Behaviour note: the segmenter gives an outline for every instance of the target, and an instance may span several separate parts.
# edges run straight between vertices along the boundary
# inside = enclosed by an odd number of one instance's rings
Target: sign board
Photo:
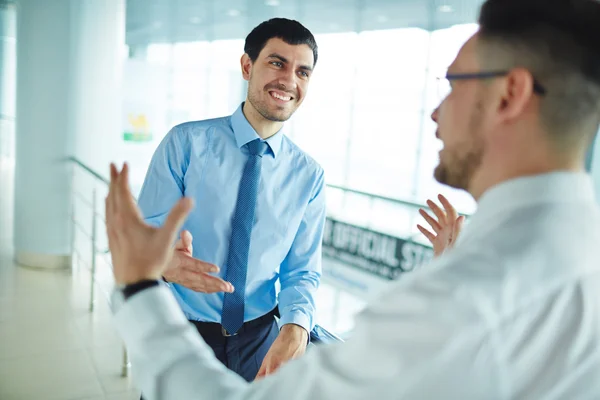
[[[323,244],[323,255],[342,262],[353,267],[389,280],[395,280],[403,273],[411,271],[428,262],[433,258],[433,249],[421,244],[339,221],[327,217],[324,233]]]
[[[123,132],[123,137],[124,141],[137,142],[148,142],[152,141],[152,134],[150,130],[149,124],[145,114],[135,114],[131,113],[127,115],[128,124],[124,133]]]
[[[121,128],[123,142],[125,142],[124,151],[128,156],[137,152],[143,148],[142,152],[153,150],[169,128],[167,119],[169,110],[173,107],[169,104],[169,98],[171,81],[168,66],[141,59],[128,58],[124,64],[123,89],[122,123]],[[133,144],[136,148],[130,148]]]

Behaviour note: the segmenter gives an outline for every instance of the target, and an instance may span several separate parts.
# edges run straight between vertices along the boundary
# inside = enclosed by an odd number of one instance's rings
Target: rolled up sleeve
[[[295,324],[304,328],[307,332],[311,331],[315,324],[314,318],[315,308],[315,293],[319,286],[322,273],[322,241],[326,215],[325,184],[323,171],[320,170],[315,181],[313,193],[306,209],[290,250],[280,268],[280,274],[281,290],[279,294],[280,325]]]

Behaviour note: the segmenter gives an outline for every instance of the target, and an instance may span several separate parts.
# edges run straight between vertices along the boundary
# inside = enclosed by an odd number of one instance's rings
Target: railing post
[[[91,257],[92,255],[91,264],[91,268],[90,291],[90,300],[89,311],[92,312],[94,311],[94,283],[95,277],[97,252],[96,237],[96,219],[96,188],[94,187],[92,194],[92,230],[91,235],[92,239],[91,241],[92,246]]]
[[[122,371],[121,376],[123,377],[127,377],[129,374],[130,364],[128,356],[127,350],[124,346],[123,349],[123,358]]]
[[[77,231],[76,222],[76,208],[75,204],[76,200],[75,191],[75,168],[72,164],[71,169],[71,270],[73,270],[75,265],[76,265],[75,261],[75,257],[76,251],[75,252],[76,242],[76,229]]]
[[[366,225],[367,228],[371,229],[371,220],[372,222],[375,218],[374,219],[375,207],[375,198],[373,197],[371,197],[369,202],[370,210],[370,214],[369,212],[370,217]]]

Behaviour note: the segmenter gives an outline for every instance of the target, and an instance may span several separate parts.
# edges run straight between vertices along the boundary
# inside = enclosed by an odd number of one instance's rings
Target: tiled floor
[[[106,300],[101,291],[97,291],[94,313],[89,312],[89,273],[84,266],[68,272],[38,271],[15,266],[12,260],[12,183],[9,178],[12,167],[0,161],[0,400],[73,400],[77,399],[102,400],[120,400],[139,399],[139,394],[131,378],[121,378],[121,369],[123,353],[121,342],[114,329]]]

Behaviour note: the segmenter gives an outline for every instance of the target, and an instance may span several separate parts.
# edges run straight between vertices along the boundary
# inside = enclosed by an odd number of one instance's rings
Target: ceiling
[[[430,30],[444,28],[458,24],[475,22],[481,0],[127,0],[127,15],[126,38],[128,46],[142,46],[152,43],[177,42],[223,39],[244,38],[253,27],[264,20],[277,16],[292,18],[300,21],[315,34],[324,33],[389,29],[408,27],[417,27]]]

